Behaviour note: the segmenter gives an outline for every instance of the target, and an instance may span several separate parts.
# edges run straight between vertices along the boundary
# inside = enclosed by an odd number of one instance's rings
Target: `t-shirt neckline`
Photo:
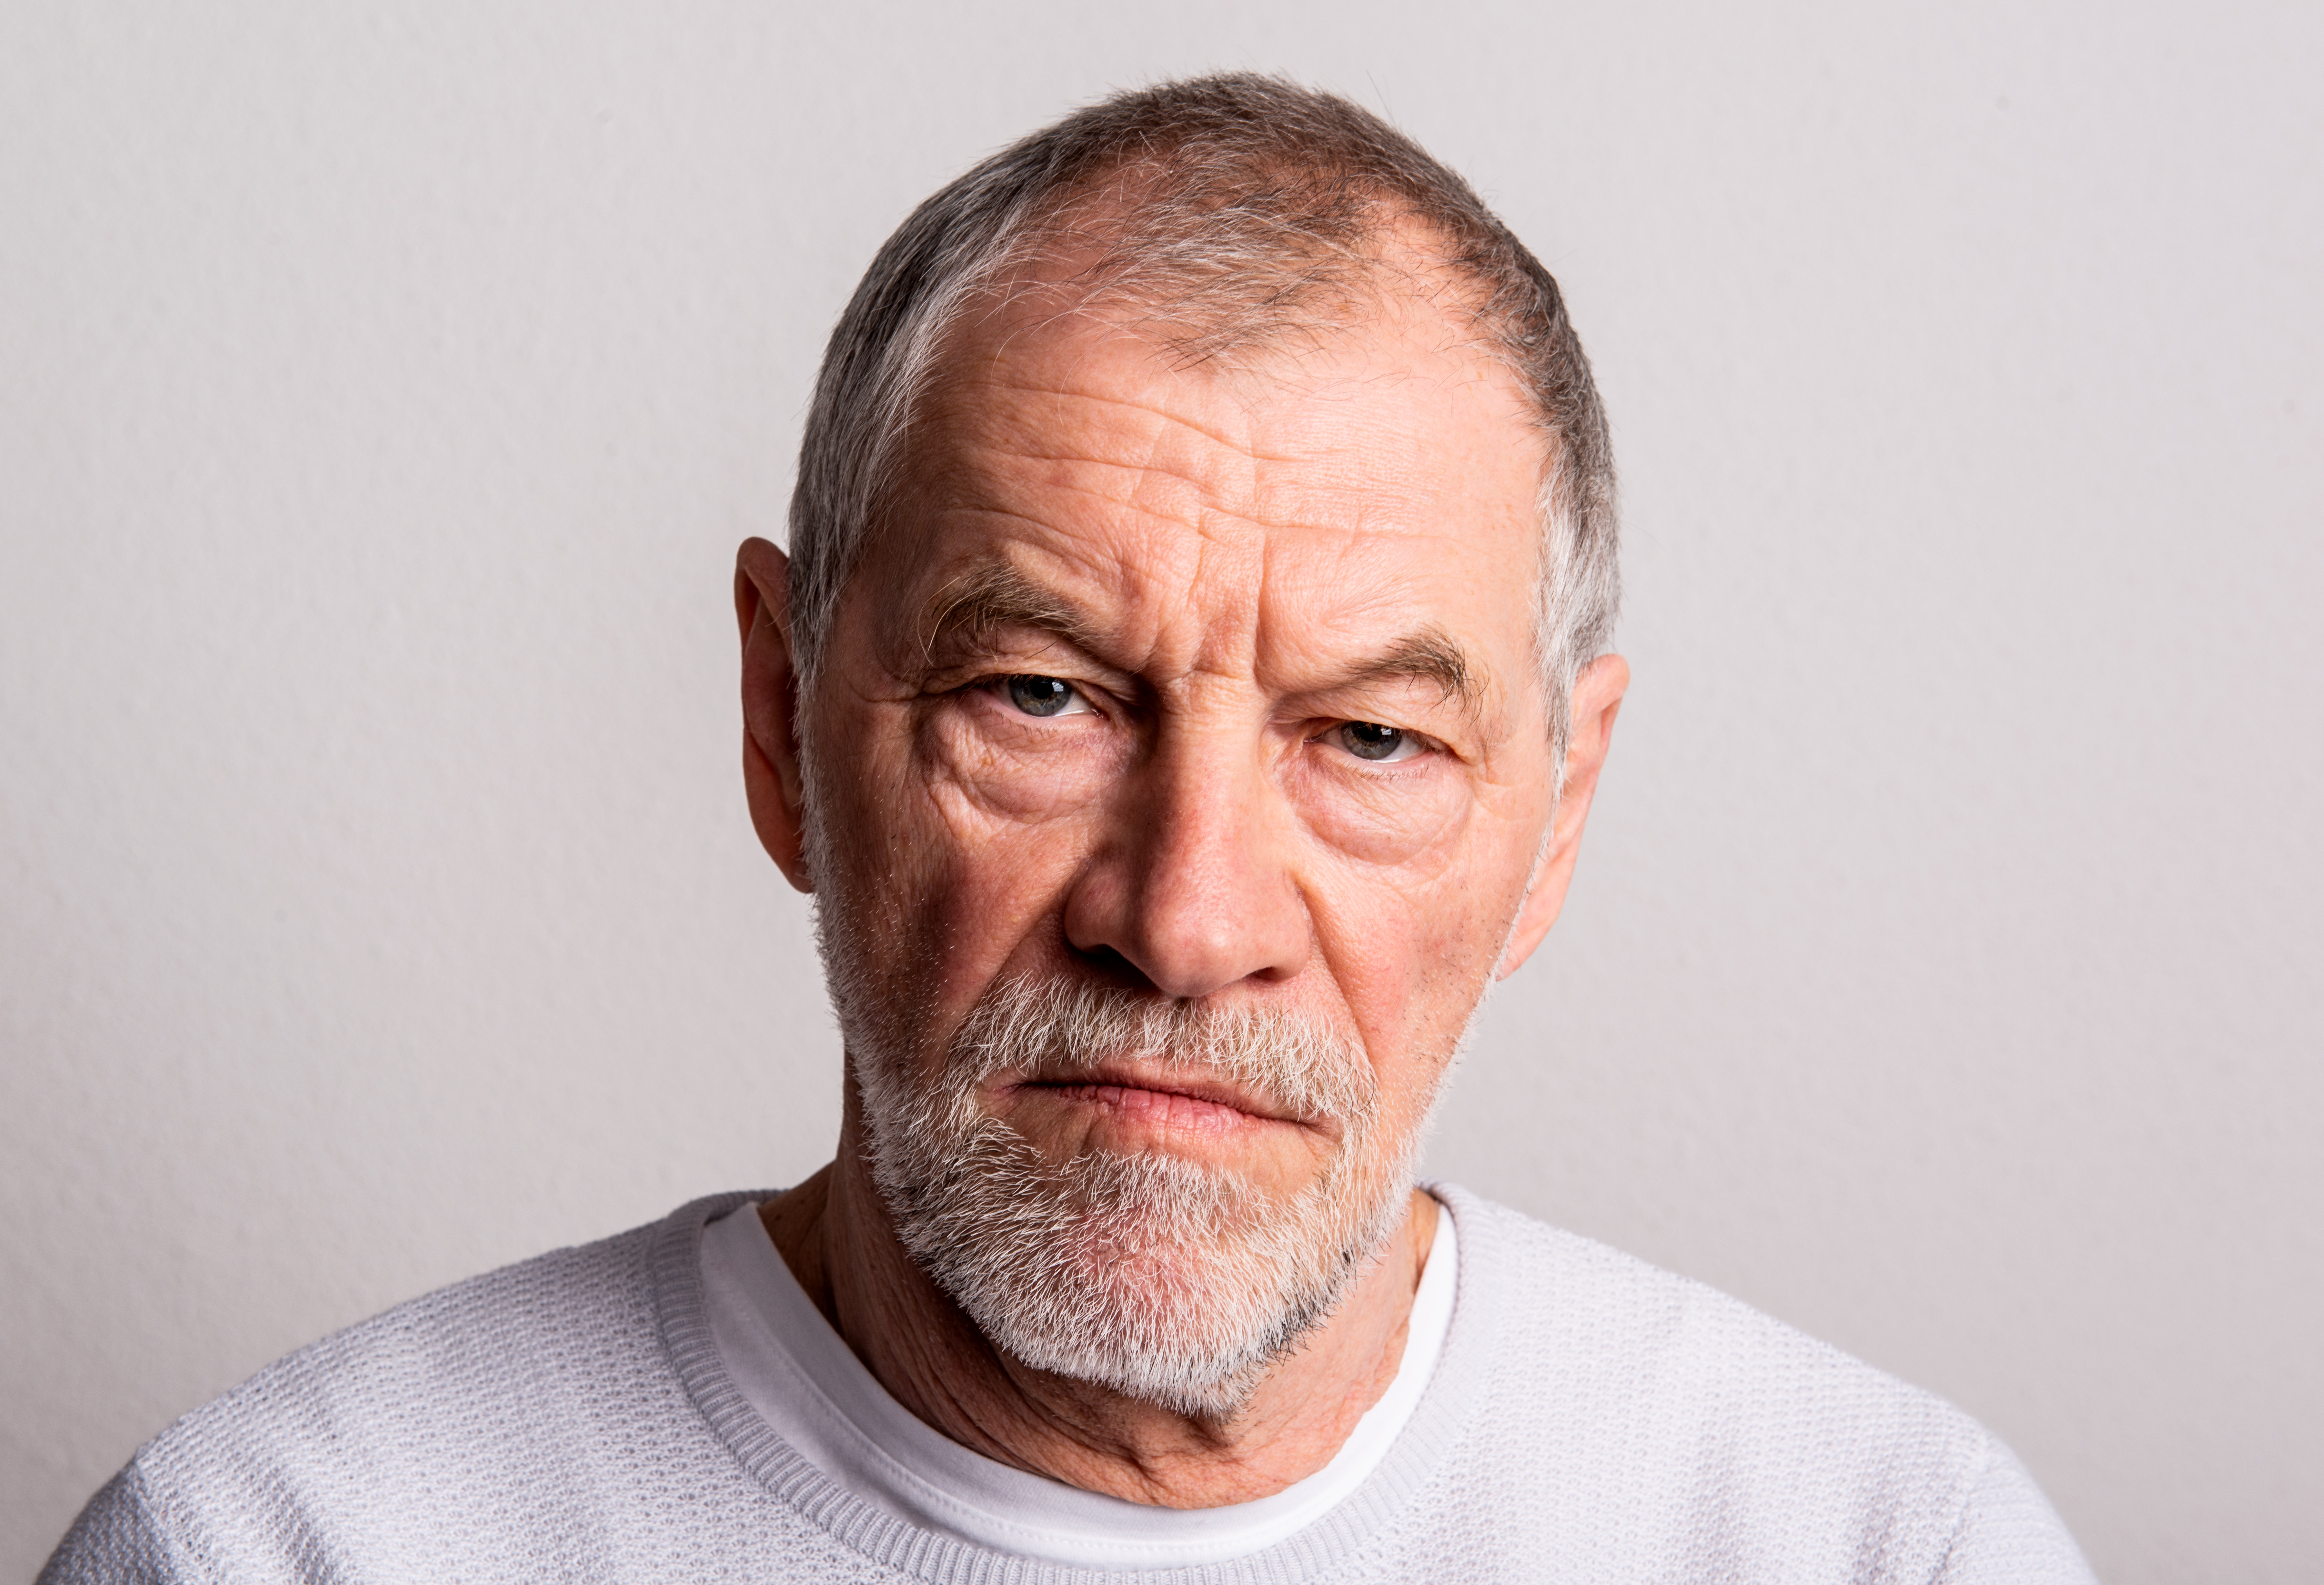
[[[1213,1509],[1165,1509],[1084,1490],[992,1460],[944,1436],[898,1404],[835,1331],[794,1278],[748,1202],[703,1229],[701,1265],[705,1318],[725,1376],[761,1419],[822,1475],[902,1523],[982,1549],[1074,1570],[1168,1570],[1226,1563],[1267,1550],[1307,1529],[1357,1492],[1382,1465],[1421,1404],[1451,1330],[1461,1262],[1453,1217],[1443,1214],[1418,1286],[1397,1374],[1325,1468],[1269,1497]]]
[[[1422,1185],[1448,1210],[1459,1231],[1455,1312],[1437,1367],[1408,1423],[1369,1482],[1313,1525],[1277,1545],[1230,1562],[1125,1574],[1009,1557],[901,1520],[826,1477],[771,1428],[737,1389],[720,1358],[706,1321],[700,1246],[706,1223],[743,1203],[766,1198],[767,1191],[710,1195],[681,1207],[664,1221],[647,1256],[648,1277],[671,1369],[713,1437],[774,1501],[875,1566],[936,1585],[1286,1585],[1344,1577],[1364,1548],[1418,1497],[1466,1434],[1476,1400],[1492,1374],[1507,1298],[1503,1269],[1511,1257],[1499,1225],[1482,1200],[1454,1185],[1439,1182]]]

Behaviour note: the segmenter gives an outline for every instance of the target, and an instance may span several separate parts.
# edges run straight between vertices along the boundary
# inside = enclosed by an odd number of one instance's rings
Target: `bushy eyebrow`
[[[1047,633],[1092,654],[1100,649],[1098,631],[1074,605],[1029,579],[1005,561],[989,560],[979,563],[945,583],[927,603],[918,626],[924,659],[932,663],[941,644],[1014,626]],[[1480,717],[1485,691],[1477,670],[1458,643],[1432,625],[1406,636],[1313,692],[1337,691],[1377,683],[1409,681],[1435,685],[1446,700],[1455,700],[1472,720]]]
[[[1353,687],[1379,681],[1412,681],[1434,683],[1446,700],[1458,700],[1465,711],[1474,716],[1481,707],[1483,691],[1476,673],[1461,647],[1441,630],[1429,626],[1396,642],[1377,657],[1356,667],[1336,686]]]
[[[1007,627],[1021,627],[1049,633],[1084,650],[1094,648],[1095,632],[1081,613],[1054,593],[1040,587],[1005,561],[984,561],[943,585],[927,602],[918,626],[924,660],[932,661],[940,645],[958,636],[973,637]]]

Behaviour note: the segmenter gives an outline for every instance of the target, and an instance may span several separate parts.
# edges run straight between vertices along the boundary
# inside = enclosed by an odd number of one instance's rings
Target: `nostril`
[[[1151,990],[1157,988],[1150,978],[1118,950],[1104,944],[1087,948],[1071,948],[1078,961],[1096,977],[1130,989]]]

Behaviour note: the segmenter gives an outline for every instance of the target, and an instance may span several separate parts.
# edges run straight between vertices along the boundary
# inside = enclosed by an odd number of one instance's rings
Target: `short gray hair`
[[[1536,645],[1560,775],[1570,728],[1569,697],[1578,670],[1609,646],[1618,602],[1614,471],[1603,407],[1554,279],[1460,177],[1379,117],[1345,99],[1269,76],[1229,74],[1172,82],[1102,99],[987,158],[922,203],[880,250],[831,335],[807,418],[789,519],[793,635],[803,681],[817,677],[841,593],[881,514],[944,340],[971,302],[1047,248],[1095,243],[1097,261],[1079,274],[1084,303],[1099,293],[1136,303],[1168,329],[1163,343],[1185,363],[1204,362],[1335,321],[1385,273],[1384,238],[1399,221],[1419,221],[1443,269],[1463,289],[1480,339],[1518,378],[1551,444],[1541,490]]]

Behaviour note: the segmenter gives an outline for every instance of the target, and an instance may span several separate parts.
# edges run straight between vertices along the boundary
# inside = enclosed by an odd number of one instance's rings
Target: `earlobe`
[[[746,792],[752,824],[764,848],[793,885],[803,892],[814,890],[804,854],[803,778],[798,732],[800,703],[791,637],[787,556],[769,541],[756,537],[744,541],[738,552],[734,590],[742,645],[742,761]]]
[[[1575,866],[1581,839],[1629,678],[1626,661],[1610,653],[1593,660],[1576,678],[1571,700],[1571,723],[1563,786],[1530,885],[1495,976],[1498,980],[1514,974],[1540,945],[1561,913]]]
[[[1494,976],[1495,980],[1506,979],[1521,969],[1545,939],[1559,915],[1571,873],[1571,864],[1559,865],[1554,838],[1551,839],[1536,867],[1533,879]]]

